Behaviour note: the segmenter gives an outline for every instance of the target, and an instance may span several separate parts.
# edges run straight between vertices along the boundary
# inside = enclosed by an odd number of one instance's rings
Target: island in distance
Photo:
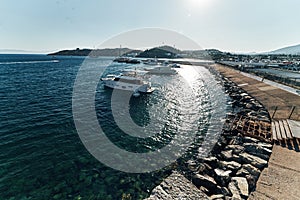
[[[121,48],[91,49],[79,49],[79,48],[72,50],[64,50],[53,53],[47,55],[54,56],[79,56],[100,57],[104,56],[115,57],[126,57],[149,58],[171,58],[169,59],[176,58],[200,58],[205,59],[205,58],[209,59],[211,55],[222,54],[223,52],[216,50],[186,50],[182,51],[173,47],[169,46],[162,46],[156,47],[143,51],[134,49],[125,48]]]
[[[48,55],[55,56],[57,55],[62,56],[81,56],[100,57],[107,56],[116,57],[121,55],[124,56],[129,56],[133,57],[143,51],[138,50],[135,50],[127,48],[115,48],[97,49],[82,49],[76,48],[78,49],[70,50],[63,50],[53,53],[48,54]]]
[[[293,61],[295,60],[300,61],[300,45],[296,45],[272,51],[263,53],[239,54],[227,52],[223,52],[216,49],[194,50],[180,50],[170,46],[163,46],[151,48],[144,51],[135,49],[125,48],[117,48],[95,49],[84,49],[64,50],[53,53],[47,55],[54,56],[79,56],[100,57],[104,57],[135,58],[165,58],[169,59],[178,58],[193,58],[207,60],[213,60],[217,62],[227,61],[240,62],[244,62],[248,63],[250,62],[260,63],[264,61],[268,61],[270,63],[281,63],[286,60]]]

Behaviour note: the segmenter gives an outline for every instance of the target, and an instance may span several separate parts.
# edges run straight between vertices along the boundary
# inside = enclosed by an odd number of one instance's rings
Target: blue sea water
[[[108,66],[105,73],[115,73],[130,66],[112,64],[112,58],[57,57],[42,55],[17,55],[1,54],[0,59],[0,199],[121,199],[127,197],[134,199],[141,199],[147,197],[152,189],[178,165],[173,165],[155,172],[140,174],[132,174],[118,171],[106,166],[93,157],[85,148],[80,139],[76,130],[72,113],[72,98],[73,86],[79,69],[84,61],[91,66],[91,70],[99,70]],[[180,75],[174,75],[173,82],[169,82],[169,77],[161,77],[153,76],[152,81],[157,90],[152,94],[130,99],[130,113],[134,121],[141,126],[146,125],[151,120],[148,113],[149,108],[160,117],[163,125],[162,131],[151,140],[136,140],[125,135],[116,125],[111,114],[110,103],[112,91],[105,89],[101,83],[98,84],[95,102],[96,110],[99,122],[111,140],[119,147],[136,152],[143,152],[159,148],[169,143],[183,121],[187,121],[190,114],[185,112],[181,105],[185,103],[190,109],[194,106],[201,106],[201,112],[193,113],[197,118],[197,137],[185,157],[192,156],[201,143],[208,129],[212,107],[208,89],[202,79],[210,77],[198,77],[191,85],[198,94],[192,97],[185,94],[188,88],[182,86],[182,81]],[[168,82],[170,87],[166,87],[162,82]]]

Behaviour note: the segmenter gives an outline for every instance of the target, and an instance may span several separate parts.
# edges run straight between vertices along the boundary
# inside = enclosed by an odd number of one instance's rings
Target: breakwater
[[[270,142],[271,137],[270,130],[270,118],[269,114],[262,104],[226,77],[221,77],[225,92],[231,97],[232,112],[228,113],[222,133],[208,157],[190,160],[185,163],[186,167],[185,171],[181,172],[192,184],[191,189],[195,186],[199,189],[199,194],[204,199],[228,199],[232,198],[237,199],[247,199],[250,193],[255,190],[256,183],[263,169],[267,167],[269,158],[272,152],[272,145]],[[173,196],[178,193],[181,184],[187,185],[186,181],[178,184],[178,179],[168,178],[153,190],[149,199],[154,199],[158,197],[163,200],[164,197]],[[180,190],[182,196],[189,199],[197,199],[192,193],[193,189]],[[179,172],[174,172],[170,177],[174,176]],[[166,185],[173,185],[173,187],[166,187]]]

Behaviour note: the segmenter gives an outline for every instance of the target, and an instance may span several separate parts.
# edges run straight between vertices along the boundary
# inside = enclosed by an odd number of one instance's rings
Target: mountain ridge
[[[266,53],[269,54],[287,54],[300,55],[300,44],[296,45],[294,45],[281,48],[268,52]]]
[[[112,56],[116,57],[120,56],[141,57],[159,57],[174,58],[178,56],[178,55],[182,56],[193,57],[205,57],[209,55],[225,54],[229,52],[224,52],[216,49],[194,50],[180,50],[170,46],[161,46],[147,49],[145,51],[133,49],[125,48],[117,48],[95,49],[79,49],[79,48],[71,50],[62,50],[54,53],[50,53],[47,55],[54,55],[77,56],[90,56],[94,57],[103,56]],[[260,53],[231,53],[233,54],[242,55],[240,54],[251,55],[274,55],[278,54],[285,55],[300,55],[300,44],[294,45],[277,49],[272,51]]]

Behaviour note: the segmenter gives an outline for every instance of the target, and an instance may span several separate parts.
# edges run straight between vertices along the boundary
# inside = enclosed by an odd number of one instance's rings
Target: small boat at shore
[[[115,62],[119,63],[132,64],[140,64],[141,62],[139,60],[125,57],[120,57],[116,58],[112,61]]]
[[[153,66],[159,65],[159,63],[157,59],[157,58],[153,59],[148,59],[143,61],[143,64]]]
[[[151,82],[144,81],[144,80],[135,73],[125,73],[127,74],[113,75],[111,74],[106,76],[105,78],[101,78],[101,81],[103,81],[105,86],[112,89],[115,89],[127,91],[132,91],[134,96],[136,97],[140,95],[140,93],[151,93],[155,90],[151,87]]]

